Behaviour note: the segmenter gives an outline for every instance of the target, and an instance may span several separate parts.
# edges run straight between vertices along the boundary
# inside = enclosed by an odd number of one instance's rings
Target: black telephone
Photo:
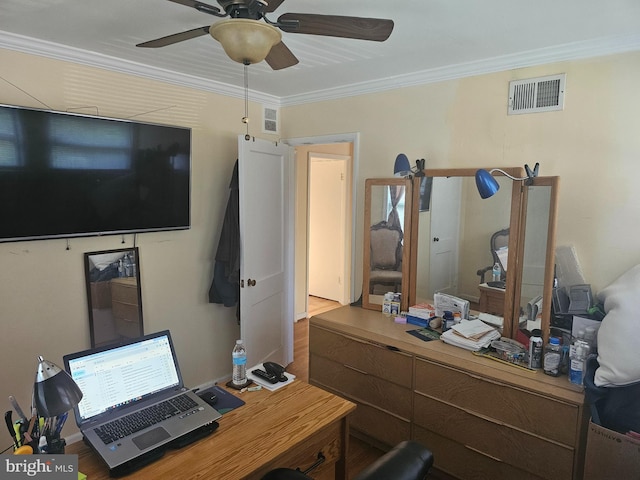
[[[264,370],[260,369],[254,369],[251,373],[262,379],[267,381],[272,384],[280,382],[285,382],[288,380],[285,374],[285,368],[278,364],[274,362],[264,362],[263,365]]]
[[[263,366],[267,373],[273,375],[281,382],[286,382],[288,377],[284,374],[285,368],[278,364],[274,362],[264,362]]]

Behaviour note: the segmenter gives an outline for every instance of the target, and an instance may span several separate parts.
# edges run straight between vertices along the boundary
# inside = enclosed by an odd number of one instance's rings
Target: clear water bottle
[[[497,261],[493,266],[492,271],[492,280],[496,282],[501,280],[501,269],[500,265]]]
[[[574,384],[579,385],[583,385],[585,363],[590,351],[589,344],[584,339],[584,331],[580,330],[577,337],[571,346],[569,355],[570,359],[569,376],[569,381]]]
[[[123,263],[124,273],[124,277],[129,277],[133,276],[132,273],[131,261],[129,256],[128,254],[124,256]]]
[[[597,331],[595,327],[591,326],[585,328],[584,340],[589,344],[589,354],[593,354],[597,353]]]
[[[551,337],[545,348],[543,362],[544,373],[551,376],[559,376],[560,372],[561,352],[560,340],[556,337]]]
[[[246,350],[242,339],[236,341],[236,344],[232,352],[233,366],[232,381],[234,385],[243,385],[247,383],[246,370],[246,363],[247,359],[246,354]]]

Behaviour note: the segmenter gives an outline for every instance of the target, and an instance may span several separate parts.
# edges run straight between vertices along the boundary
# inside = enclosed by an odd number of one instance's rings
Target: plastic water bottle
[[[544,373],[552,376],[559,376],[560,372],[561,351],[560,340],[556,337],[551,337],[545,348],[543,364]]]
[[[571,346],[569,355],[570,357],[569,380],[572,383],[578,385],[583,385],[585,363],[590,351],[589,344],[584,339],[584,331],[580,330],[576,339]]]
[[[246,370],[246,363],[247,359],[246,354],[246,350],[242,339],[236,340],[236,344],[232,352],[233,364],[232,382],[236,385],[243,385],[247,383]]]
[[[585,332],[584,339],[589,345],[589,354],[593,354],[597,353],[597,331],[595,327],[591,326],[585,328]]]
[[[501,268],[498,262],[496,262],[493,267],[492,270],[492,280],[497,282],[501,280]]]

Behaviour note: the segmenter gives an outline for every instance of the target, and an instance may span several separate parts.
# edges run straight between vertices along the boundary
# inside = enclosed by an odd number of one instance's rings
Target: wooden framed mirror
[[[365,179],[364,237],[363,260],[363,284],[362,307],[381,311],[385,293],[392,292],[401,294],[401,310],[406,310],[413,292],[409,287],[411,222],[413,199],[412,180],[403,178]]]
[[[520,249],[518,253],[519,274],[517,278],[514,295],[514,332],[510,332],[512,337],[517,334],[517,329],[525,329],[529,331],[537,328],[542,331],[545,345],[549,337],[555,261],[555,239],[559,182],[559,177],[536,177],[523,187],[523,201],[520,238]]]
[[[475,169],[425,169],[426,176],[433,177],[430,212],[420,211],[414,208],[411,227],[412,269],[410,273],[410,285],[415,291],[415,302],[431,301],[435,291],[451,294],[470,301],[473,310],[503,317],[503,336],[516,338],[520,328],[526,329],[541,328],[546,343],[549,335],[554,268],[555,236],[559,177],[537,177],[528,181],[513,180],[495,171],[494,175],[500,186],[499,192],[487,199],[480,199],[475,182]],[[505,288],[494,288],[487,284],[491,276],[491,267],[496,260],[492,237],[505,232],[509,235],[505,250],[501,247],[502,278]],[[516,179],[526,175],[522,168],[501,168]],[[415,192],[422,180],[415,178],[413,188]],[[539,309],[536,314],[530,314],[531,307],[536,304]],[[530,315],[538,318],[527,324]]]
[[[519,225],[521,221],[521,182],[512,180],[498,173],[495,177],[501,187],[493,197],[484,200],[480,198],[475,182],[475,169],[429,169],[424,171],[425,175],[433,178],[431,203],[429,211],[419,211],[414,208],[411,229],[411,258],[415,259],[410,276],[410,283],[415,293],[415,302],[432,302],[435,292],[447,293],[469,301],[472,309],[502,317],[504,330],[512,334],[513,302],[516,280]],[[495,259],[495,246],[491,243],[495,233],[504,231],[508,232],[502,251],[504,260],[501,278],[504,282],[504,288],[489,287],[491,272]],[[524,176],[523,168],[501,168],[508,174],[518,178]],[[419,177],[414,180],[413,190],[417,189],[422,181]]]
[[[118,342],[126,339],[138,337],[144,335],[140,281],[140,265],[138,247],[85,253],[84,258],[90,329],[91,346],[94,347]]]

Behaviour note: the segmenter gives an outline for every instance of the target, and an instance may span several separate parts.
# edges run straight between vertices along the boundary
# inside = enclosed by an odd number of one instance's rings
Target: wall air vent
[[[564,106],[564,98],[566,74],[561,74],[557,75],[521,80],[513,81],[509,83],[509,99],[508,114],[519,114],[563,110]]]
[[[278,117],[279,113],[277,108],[263,105],[263,133],[279,133],[279,121]]]

